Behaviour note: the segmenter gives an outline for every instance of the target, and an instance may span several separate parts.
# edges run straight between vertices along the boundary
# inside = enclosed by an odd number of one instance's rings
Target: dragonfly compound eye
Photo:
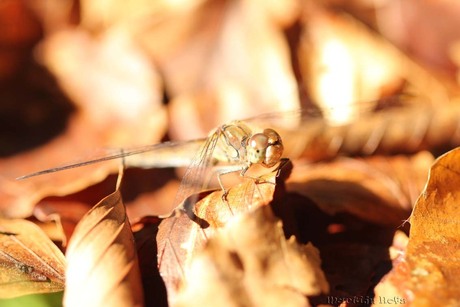
[[[278,163],[282,155],[283,151],[283,147],[280,136],[277,132],[272,129],[265,129],[263,133],[259,133],[255,134],[248,140],[247,155],[248,159],[251,164],[262,164],[267,167],[271,167]]]
[[[265,157],[263,164],[268,167],[272,167],[273,166],[280,161],[284,149],[280,135],[274,130],[272,129],[265,129],[263,133],[263,134],[267,136],[268,140],[268,146],[266,150]]]

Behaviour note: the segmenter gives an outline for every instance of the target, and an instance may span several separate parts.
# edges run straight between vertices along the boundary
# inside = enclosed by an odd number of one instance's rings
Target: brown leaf
[[[143,0],[137,0],[127,5],[116,0],[109,0],[110,6],[95,5],[92,1],[82,1],[82,27],[97,33],[116,30],[131,33],[149,54],[154,62],[158,64],[168,86],[168,95],[173,99],[170,105],[172,122],[171,129],[173,137],[179,139],[188,139],[206,135],[209,130],[231,119],[257,114],[261,108],[269,110],[290,109],[298,107],[297,86],[290,64],[288,44],[284,36],[283,30],[294,22],[299,13],[299,1],[295,0],[286,1],[282,3],[259,1],[231,2],[219,1],[185,1],[179,5],[164,1],[151,2]]]
[[[66,255],[68,260],[66,289],[63,302],[68,306],[142,306],[143,298],[139,270],[132,233],[121,198],[120,192],[118,190],[102,200],[92,210],[88,212],[78,225],[69,243]]]
[[[343,158],[331,163],[327,163],[296,165],[292,175],[288,182],[288,190],[297,192],[310,198],[324,211],[332,215],[342,212],[348,212],[364,220],[380,225],[388,225],[399,226],[407,217],[411,209],[411,205],[414,201],[413,196],[418,194],[421,190],[426,176],[426,171],[433,159],[430,154],[422,152],[410,158],[404,156],[386,157],[371,157],[360,160]]]
[[[184,271],[207,239],[211,237],[235,217],[255,208],[269,204],[272,199],[275,188],[276,172],[271,172],[263,177],[263,181],[256,182],[253,178],[246,178],[244,182],[228,190],[227,201],[222,200],[223,190],[212,192],[203,193],[199,196],[193,195],[183,203],[186,210],[194,209],[187,207],[193,204],[197,197],[203,198],[195,204],[194,214],[183,214],[166,219],[161,223],[157,237],[159,257],[159,268],[168,290],[168,297],[170,302],[174,300],[175,295],[180,286]],[[283,168],[282,174],[287,172],[287,168]],[[196,222],[191,221],[190,215],[196,215],[192,217]],[[210,226],[206,228],[201,228],[198,223],[205,227]],[[281,183],[280,178],[277,183]]]
[[[102,150],[95,152],[94,148],[110,147],[115,148],[149,144],[157,142],[163,137],[166,127],[166,111],[161,104],[159,79],[149,60],[127,37],[119,33],[110,33],[99,39],[92,38],[86,33],[76,30],[69,30],[50,37],[42,44],[41,55],[51,71],[55,74],[66,93],[78,107],[78,112],[71,118],[66,131],[46,144],[31,151],[0,160],[0,197],[3,201],[0,207],[2,215],[10,217],[26,217],[31,214],[33,206],[42,198],[51,195],[65,195],[79,191],[90,185],[100,182],[110,173],[116,171],[121,162],[114,161],[39,177],[21,181],[13,180],[16,177],[47,168],[59,166],[71,162],[82,162],[88,159],[106,155],[109,150]]]
[[[293,236],[287,241],[283,232],[281,223],[273,214],[269,206],[264,206],[233,220],[205,244],[204,249],[195,256],[185,274],[184,284],[179,293],[174,306],[202,306],[212,304],[220,306],[307,306],[307,295],[317,295],[328,291],[328,284],[321,269],[321,262],[318,251],[311,243],[303,246],[298,244]]]
[[[459,259],[460,255],[459,248],[460,228],[458,206],[460,195],[458,188],[460,184],[460,167],[458,162],[460,158],[460,149],[457,148],[438,158],[431,167],[428,181],[415,206],[410,219],[411,227],[409,241],[405,253],[393,261],[395,267],[376,288],[376,295],[383,297],[394,296],[399,298],[409,305],[418,306],[433,306],[437,305],[454,306],[459,304],[458,290],[460,286],[457,278],[460,273]]]
[[[44,293],[55,292],[64,290],[65,272],[66,261],[63,254],[38,226],[26,220],[0,219],[0,297],[7,298],[34,293]]]
[[[314,101],[320,105],[331,107],[351,104],[357,101],[370,101],[398,91],[404,79],[404,71],[399,68],[404,59],[398,51],[369,31],[349,16],[322,9],[318,3],[311,2],[304,7],[303,26],[303,33],[299,50],[299,59],[306,84],[305,85]]]
[[[331,10],[352,12],[355,17],[360,19],[377,31],[380,35],[400,49],[405,51],[413,58],[427,66],[435,69],[452,78],[454,77],[455,67],[449,57],[451,49],[458,41],[460,34],[458,17],[460,10],[459,1],[452,0],[442,1],[400,2],[389,1],[384,3],[378,3],[370,1],[359,1],[336,0],[327,2]]]
[[[421,67],[402,52],[355,18],[340,11],[328,10],[324,7],[322,2],[310,1],[305,5],[303,19],[303,32],[299,52],[299,57],[306,86],[315,102],[329,107],[341,105],[348,105],[358,101],[369,101],[400,92],[410,93],[419,97],[423,97],[438,104],[447,103],[449,92],[446,88],[446,84],[436,78],[433,73]]]
[[[192,6],[179,10],[171,10],[171,15],[166,15],[159,26],[147,28],[139,37],[159,64],[163,72],[173,98],[171,104],[171,134],[178,139],[188,139],[206,135],[210,129],[236,118],[242,118],[259,114],[261,110],[272,111],[298,108],[297,85],[290,63],[289,47],[283,31],[286,26],[293,23],[298,14],[298,1],[285,1],[282,6],[283,10],[277,9],[274,2],[253,1],[237,2],[205,1],[199,6]],[[185,126],[183,122],[188,122],[190,126]]]

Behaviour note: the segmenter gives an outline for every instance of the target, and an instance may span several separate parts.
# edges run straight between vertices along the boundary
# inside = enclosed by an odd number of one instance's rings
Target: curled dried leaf
[[[65,274],[65,268],[66,262],[63,254],[38,226],[26,220],[16,220],[0,219],[0,298],[7,298],[34,293],[42,293],[55,292],[64,290]]]
[[[66,289],[64,299],[65,306],[101,306],[105,305],[116,306],[141,306],[143,298],[141,286],[139,269],[137,261],[133,237],[122,201],[120,192],[118,190],[105,198],[86,214],[77,226],[73,235],[70,240],[68,249],[66,254],[68,261]]]

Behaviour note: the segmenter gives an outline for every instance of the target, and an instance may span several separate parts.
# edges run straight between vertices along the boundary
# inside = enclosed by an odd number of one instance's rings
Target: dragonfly
[[[80,161],[42,170],[21,176],[15,179],[21,180],[94,164],[117,159],[124,159],[126,166],[133,167],[150,168],[181,167],[186,166],[192,169],[202,169],[196,165],[204,166],[214,165],[220,162],[231,164],[245,164],[247,169],[253,164],[271,165],[271,162],[263,161],[259,162],[248,145],[260,147],[264,146],[260,136],[255,137],[253,142],[248,142],[244,145],[243,139],[248,141],[252,134],[260,133],[264,134],[263,131],[255,132],[265,126],[273,126],[272,133],[276,134],[281,146],[276,152],[284,152],[283,139],[294,139],[290,136],[294,132],[304,133],[308,130],[323,130],[336,126],[345,126],[342,122],[338,125],[328,122],[327,118],[334,117],[338,114],[349,113],[350,106],[321,109],[315,107],[303,109],[262,114],[255,117],[230,122],[215,129],[207,137],[186,141],[172,141],[156,144],[129,148],[103,149],[101,153],[84,161]],[[358,110],[357,114],[368,114],[393,97],[382,100],[355,104],[354,108]],[[191,177],[195,183],[198,176],[189,170],[181,183],[191,181]],[[272,153],[271,149],[265,154],[279,156],[278,153]],[[281,135],[277,129],[281,128],[287,135]],[[290,144],[291,155],[297,155],[300,153],[293,152]],[[248,163],[249,159],[255,158],[254,162]],[[245,154],[249,149],[250,155]],[[348,119],[354,120],[355,116]],[[299,141],[296,134],[295,140]],[[264,155],[263,151],[258,155]],[[217,146],[219,138],[221,140]]]
[[[322,111],[318,109],[306,109],[266,114],[244,120],[238,120],[222,125],[211,132],[208,137],[184,142],[169,142],[122,150],[117,152],[85,161],[39,171],[19,178],[23,179],[115,159],[125,159],[145,153],[152,153],[153,163],[147,165],[139,164],[138,159],[129,166],[157,167],[182,166],[185,163],[189,163],[174,201],[174,210],[166,231],[166,240],[158,248],[158,264],[161,272],[164,276],[171,275],[175,276],[184,274],[182,266],[184,262],[183,246],[184,242],[176,242],[172,235],[173,229],[192,225],[196,227],[206,241],[207,235],[203,228],[207,226],[205,221],[193,213],[193,208],[197,197],[193,197],[207,187],[211,178],[215,173],[213,169],[218,167],[217,178],[219,185],[223,192],[223,202],[228,192],[222,182],[222,176],[232,172],[238,172],[243,177],[251,177],[246,175],[249,169],[256,165],[269,169],[275,168],[278,172],[287,161],[287,156],[295,157],[304,149],[306,144],[324,145],[333,152],[337,152],[343,141],[333,133],[327,132],[331,129],[338,131],[349,123],[334,124],[325,119],[329,111]],[[165,252],[175,259],[178,268],[172,273],[170,267],[162,268]],[[360,104],[358,114],[366,113],[378,106],[375,102]],[[330,135],[330,139],[321,141],[323,134]],[[177,149],[181,149],[185,154],[181,156]],[[191,160],[189,156],[191,152],[196,153]],[[314,131],[311,136],[305,131]],[[290,145],[286,146],[285,140],[289,140]],[[184,201],[192,195],[192,200]],[[336,112],[343,113],[339,107]],[[372,140],[371,145],[376,142]]]

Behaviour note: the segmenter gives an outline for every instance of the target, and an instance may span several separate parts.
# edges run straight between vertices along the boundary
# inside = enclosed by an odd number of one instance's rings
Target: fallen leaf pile
[[[28,294],[62,292],[64,306],[405,306],[460,306],[458,283],[458,211],[460,124],[460,5],[455,1],[270,1],[252,0],[116,1],[38,1],[3,0],[0,9],[0,304]],[[233,120],[243,120],[254,132],[272,127],[281,135],[288,164],[268,169],[254,165],[242,176],[220,161],[201,169],[199,153],[214,129]],[[244,152],[216,150],[213,158],[244,158]],[[245,146],[246,140],[222,139],[218,145]],[[206,175],[198,179],[190,175],[195,169]]]

